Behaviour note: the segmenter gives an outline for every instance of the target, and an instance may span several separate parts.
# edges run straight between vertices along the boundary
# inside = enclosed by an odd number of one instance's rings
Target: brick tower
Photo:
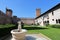
[[[6,15],[10,17],[12,17],[12,10],[7,8],[6,9]]]
[[[41,11],[38,7],[36,10],[36,17],[40,16],[41,12]]]

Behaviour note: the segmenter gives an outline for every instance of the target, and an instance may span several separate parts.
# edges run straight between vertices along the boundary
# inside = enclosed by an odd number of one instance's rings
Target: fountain
[[[12,37],[12,39],[10,40],[25,40],[25,36],[27,31],[26,29],[21,29],[21,21],[18,21],[18,29],[15,29],[11,31]]]

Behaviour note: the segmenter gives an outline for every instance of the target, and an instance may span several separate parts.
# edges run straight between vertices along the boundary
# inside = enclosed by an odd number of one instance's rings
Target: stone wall
[[[23,23],[26,24],[34,24],[35,23],[34,18],[20,18]]]
[[[18,19],[17,17],[12,17],[8,16],[3,12],[0,10],[0,24],[6,24],[15,23],[13,24],[17,23]],[[19,20],[20,20],[20,19],[19,18]],[[15,22],[14,23],[14,21],[15,21]]]

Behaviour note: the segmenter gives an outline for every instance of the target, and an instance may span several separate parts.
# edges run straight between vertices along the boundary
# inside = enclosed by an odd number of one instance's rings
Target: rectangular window
[[[56,23],[58,23],[58,20],[56,18]]]
[[[49,21],[46,22],[49,23]]]
[[[59,22],[60,25],[60,19],[58,20]]]
[[[52,15],[54,15],[54,12],[52,10]]]
[[[56,23],[59,23],[60,25],[60,19],[56,19]]]

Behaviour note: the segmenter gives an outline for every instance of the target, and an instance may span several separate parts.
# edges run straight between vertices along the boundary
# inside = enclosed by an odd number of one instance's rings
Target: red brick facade
[[[6,7],[6,15],[10,17],[12,17],[12,10],[11,9],[7,9]]]
[[[38,8],[37,10],[36,8],[36,17],[40,16],[41,12],[42,11]]]

